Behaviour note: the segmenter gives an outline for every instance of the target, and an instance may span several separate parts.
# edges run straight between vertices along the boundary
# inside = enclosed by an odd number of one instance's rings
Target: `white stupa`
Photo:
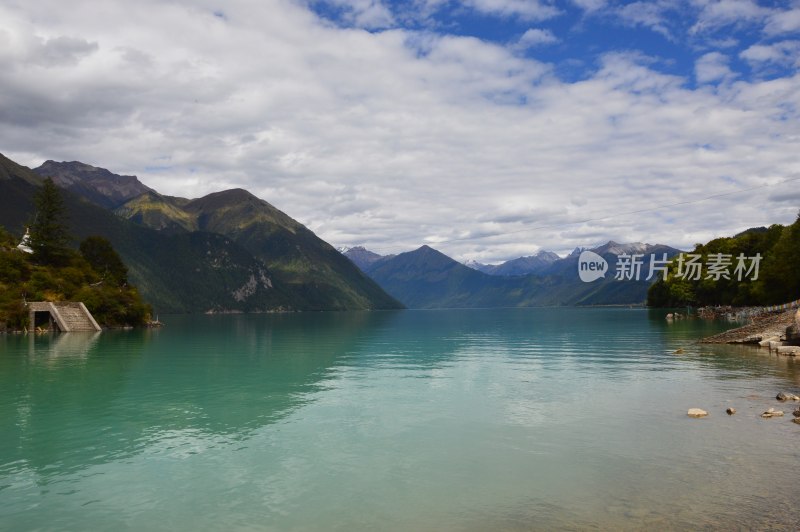
[[[30,229],[26,228],[26,232],[17,248],[18,249],[26,253],[32,254],[34,252],[30,246],[30,237],[29,230]]]

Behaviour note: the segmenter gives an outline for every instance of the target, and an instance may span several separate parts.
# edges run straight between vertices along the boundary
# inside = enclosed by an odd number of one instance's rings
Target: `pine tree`
[[[108,281],[115,286],[124,286],[127,282],[127,268],[124,263],[111,244],[106,238],[99,236],[91,236],[82,241],[79,248],[81,254],[98,274],[102,275],[104,280]]]
[[[66,227],[66,213],[62,196],[58,188],[51,179],[47,177],[34,199],[36,214],[30,229],[30,246],[33,251],[33,257],[36,262],[46,265],[58,265],[64,263],[69,257],[69,245],[71,240]]]

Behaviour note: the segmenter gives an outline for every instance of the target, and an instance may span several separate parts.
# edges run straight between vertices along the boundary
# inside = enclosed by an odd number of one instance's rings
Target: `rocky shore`
[[[786,311],[765,313],[753,316],[747,324],[701,340],[701,343],[732,344],[748,344],[759,345],[775,351],[779,354],[788,355],[800,355],[800,310],[790,310]]]

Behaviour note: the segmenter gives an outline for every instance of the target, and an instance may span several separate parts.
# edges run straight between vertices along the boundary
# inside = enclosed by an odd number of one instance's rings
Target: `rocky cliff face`
[[[58,162],[49,160],[32,171],[43,177],[50,177],[56,185],[80,195],[101,206],[109,209],[113,209],[134,198],[153,190],[141,183],[136,176],[117,175],[104,168],[100,168],[79,162]]]

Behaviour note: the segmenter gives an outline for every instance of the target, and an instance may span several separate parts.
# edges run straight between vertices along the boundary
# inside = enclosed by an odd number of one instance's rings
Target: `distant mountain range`
[[[581,247],[563,259],[549,252],[513,260],[494,267],[489,274],[460,263],[427,245],[413,251],[384,257],[360,247],[346,249],[343,254],[348,257],[391,295],[410,308],[466,308],[568,305],[611,305],[644,304],[648,288],[655,279],[647,280],[651,255],[660,260],[665,253],[668,259],[681,251],[668,246],[637,243],[621,244],[612,241],[590,250],[608,261],[608,273],[604,278],[591,282],[582,282],[577,273]],[[640,280],[616,280],[615,276],[618,254],[644,254]],[[526,265],[534,271],[526,274],[503,274],[498,272],[525,271]]]
[[[383,256],[368,250],[361,246],[357,246],[355,247],[350,247],[341,248],[338,250],[354,263],[363,271],[369,268],[374,263],[378,261],[394,257],[396,255],[391,255]]]
[[[552,252],[542,250],[531,256],[521,257],[496,265],[492,265],[482,264],[475,261],[469,261],[464,265],[490,275],[509,276],[527,275],[529,274],[540,273],[560,258],[558,255]]]
[[[78,162],[47,162],[33,171],[0,155],[0,224],[20,235],[33,217],[33,195],[45,175],[63,188],[71,233],[78,239],[93,235],[104,236],[110,240],[128,266],[130,277],[157,312],[259,312],[290,310],[334,310],[403,308],[400,304],[332,247],[302,225],[268,203],[241,189],[224,191],[193,200],[162,195],[139,182],[135,176],[122,176]]]
[[[20,235],[33,216],[33,195],[45,175],[63,188],[72,234],[79,239],[98,234],[110,240],[129,268],[129,277],[158,312],[258,312],[290,310],[331,310],[413,308],[459,308],[563,305],[643,304],[651,281],[644,280],[649,268],[649,254],[673,256],[680,250],[661,245],[608,243],[591,250],[608,261],[608,275],[587,284],[578,278],[578,262],[582,247],[563,259],[546,250],[497,265],[462,264],[427,246],[399,255],[382,256],[359,246],[339,252],[297,221],[243,189],[226,190],[195,199],[165,196],[141,183],[135,176],[124,176],[82,163],[48,161],[33,171],[0,155],[0,225]],[[613,278],[618,256],[624,252],[646,255],[641,280],[619,281]]]

